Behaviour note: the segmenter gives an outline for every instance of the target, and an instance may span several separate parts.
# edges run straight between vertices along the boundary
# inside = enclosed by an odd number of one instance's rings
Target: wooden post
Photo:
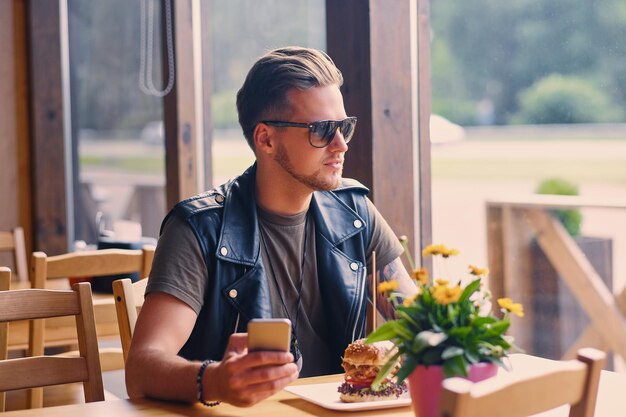
[[[345,176],[356,178],[370,188],[372,200],[397,234],[408,236],[414,248],[420,249],[422,240],[430,240],[430,213],[422,213],[422,209],[430,204],[430,177],[420,170],[420,162],[429,158],[428,147],[427,128],[421,129],[422,118],[429,109],[429,97],[425,97],[423,103],[418,101],[418,79],[424,82],[428,67],[427,55],[420,64],[420,78],[418,78],[418,2],[414,0],[393,1],[393,8],[388,2],[376,0],[326,1],[328,52],[343,73],[345,81],[342,91],[348,115],[356,115],[359,120],[355,138],[346,157]],[[420,235],[423,226],[428,236]]]
[[[30,2],[28,8],[29,30],[29,63],[31,94],[30,100],[31,104],[32,162],[32,186],[35,241],[33,246],[38,250],[42,250],[50,254],[56,254],[66,252],[68,248],[67,235],[67,193],[64,170],[65,165],[64,122],[63,107],[60,32],[60,18],[59,1]]]
[[[208,63],[202,60],[202,46],[198,44],[202,38],[198,34],[201,23],[210,20],[196,8],[209,7],[197,1],[183,2],[168,0],[171,4],[173,15],[172,25],[174,50],[174,66],[175,76],[173,90],[164,97],[164,115],[166,162],[166,188],[167,210],[179,201],[207,189],[205,170],[210,169],[204,165],[210,160],[210,140],[205,141],[208,135],[207,116],[203,114],[204,103],[208,93],[204,89],[201,74],[206,71],[201,66]],[[164,79],[168,77],[168,68],[167,33],[164,33],[163,41]],[[165,6],[162,11],[165,20]]]

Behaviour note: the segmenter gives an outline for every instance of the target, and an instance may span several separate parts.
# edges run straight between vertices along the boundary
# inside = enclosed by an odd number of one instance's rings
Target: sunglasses
[[[327,120],[308,123],[301,123],[282,121],[261,121],[261,123],[277,127],[288,127],[309,128],[309,143],[314,147],[319,148],[323,148],[329,145],[335,137],[337,130],[341,133],[346,143],[350,142],[354,133],[357,121],[357,117],[349,117],[342,120]]]

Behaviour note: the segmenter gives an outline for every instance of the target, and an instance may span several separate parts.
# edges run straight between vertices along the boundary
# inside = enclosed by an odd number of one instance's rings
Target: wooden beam
[[[417,21],[418,13],[416,0],[398,0],[393,2],[393,8],[388,2],[376,0],[326,1],[327,25],[327,51],[343,73],[345,81],[342,89],[347,113],[358,117],[357,133],[346,159],[345,176],[358,179],[370,188],[372,200],[397,234],[407,235],[415,249],[421,247],[421,240],[426,238],[420,234],[422,222],[427,222],[426,233],[430,235],[430,220],[423,217],[421,210],[423,205],[430,205],[430,188],[421,188],[418,113]]]
[[[561,360],[567,360],[576,359],[577,351],[582,348],[592,347],[606,352],[608,350],[608,346],[601,333],[596,330],[591,324],[584,331],[570,347],[566,353],[562,356]]]
[[[558,221],[551,217],[546,210],[536,209],[524,209],[526,217],[537,234],[537,239],[541,247],[552,264],[588,315],[596,330],[600,331],[606,341],[613,351],[626,359],[626,321],[615,299],[580,249]]]
[[[492,294],[494,301],[505,296],[504,283],[504,266],[505,262],[504,255],[503,230],[503,210],[501,207],[487,205],[487,217],[486,221],[487,229],[487,255],[489,271],[488,286]],[[499,309],[496,303],[492,303],[493,309],[496,313]]]
[[[418,7],[417,36],[418,43],[417,58],[418,77],[417,82],[418,130],[418,153],[417,157],[418,165],[418,176],[417,180],[418,188],[419,220],[418,224],[420,237],[420,248],[422,249],[432,242],[432,220],[431,165],[430,128],[431,106],[431,53],[430,0],[417,0]],[[422,264],[432,271],[432,257],[422,258]],[[420,249],[417,254],[422,254]]]
[[[51,255],[67,252],[67,205],[65,175],[63,169],[66,163],[64,153],[64,129],[60,32],[60,17],[59,2],[47,1],[43,2],[28,3],[29,65],[31,93],[30,98],[32,146],[32,184],[34,226],[34,247]]]
[[[530,247],[530,242],[533,236],[526,223],[521,210],[505,206],[502,210],[502,224],[503,278],[502,285],[504,297],[514,297],[514,301],[526,306],[524,320],[512,320],[510,330],[511,335],[515,336],[515,342],[520,346],[534,346],[534,335],[533,326],[534,322],[532,304],[534,292],[531,269],[532,265]],[[497,308],[497,299],[494,298],[494,307]]]
[[[199,2],[200,12],[201,43],[200,47],[201,55],[200,59],[201,63],[202,85],[202,103],[211,103],[213,91],[212,85],[213,75],[213,66],[211,61],[213,57],[213,53],[211,19],[211,4],[207,2]],[[213,155],[212,150],[214,126],[213,127],[212,106],[208,105],[199,110],[201,113],[203,125],[203,134],[199,139],[203,141],[204,161],[204,189],[210,189],[213,185]]]
[[[31,174],[28,111],[28,80],[26,22],[26,9],[25,2],[19,1],[0,2],[0,49],[3,53],[3,57],[0,61],[0,138],[0,194],[5,204],[0,212],[0,230],[8,231],[20,225],[25,232],[25,241],[27,254],[32,248]],[[0,258],[0,264],[15,266],[7,253]]]
[[[204,126],[205,118],[202,107],[203,99],[197,100],[196,95],[207,98],[202,86],[202,77],[195,76],[202,71],[200,53],[203,47],[197,47],[200,37],[194,37],[194,25],[199,24],[196,20],[207,21],[206,15],[202,20],[200,10],[200,2],[196,1],[183,2],[167,0],[172,6],[173,18],[172,25],[173,33],[175,82],[171,92],[164,97],[164,115],[166,159],[166,194],[168,209],[182,199],[189,197],[205,189],[204,163],[205,159]],[[168,69],[167,32],[163,37],[164,80],[168,78]],[[162,8],[163,19],[166,19],[166,8]]]

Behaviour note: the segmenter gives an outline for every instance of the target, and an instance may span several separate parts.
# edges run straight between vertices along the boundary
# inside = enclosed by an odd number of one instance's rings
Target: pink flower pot
[[[410,393],[414,410],[416,417],[437,417],[439,409],[442,387],[442,383],[444,379],[443,367],[439,366],[418,366],[408,377]],[[481,363],[470,366],[468,379],[473,382],[481,381],[496,375],[498,370],[498,366],[491,363]]]

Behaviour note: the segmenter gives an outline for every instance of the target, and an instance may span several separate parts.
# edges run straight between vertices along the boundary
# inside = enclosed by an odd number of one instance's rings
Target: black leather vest
[[[260,239],[255,198],[255,164],[240,176],[217,188],[178,203],[168,216],[181,216],[192,228],[202,249],[208,271],[208,286],[203,305],[191,335],[179,354],[189,360],[222,359],[230,334],[246,330],[249,319],[271,317],[270,295],[260,249]],[[336,370],[341,373],[341,357],[346,346],[352,341],[365,335],[366,298],[366,251],[371,235],[366,197],[368,190],[355,180],[344,179],[341,188],[327,192],[314,192],[310,208],[315,222],[317,266],[321,300],[324,306],[331,337],[329,343],[333,357],[337,357]]]

